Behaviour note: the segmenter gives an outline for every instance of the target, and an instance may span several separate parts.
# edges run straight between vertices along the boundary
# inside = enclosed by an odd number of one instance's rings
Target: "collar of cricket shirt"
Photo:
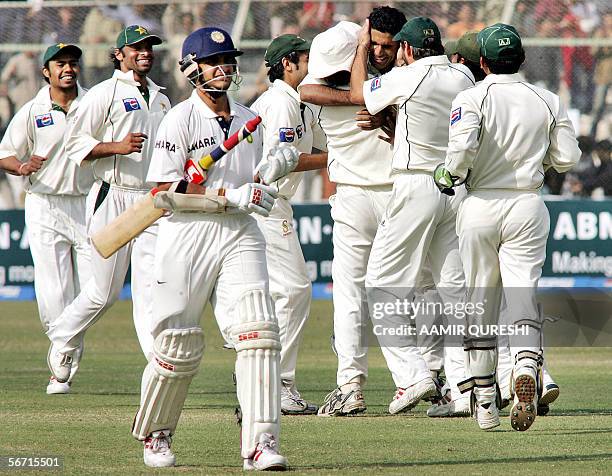
[[[54,110],[64,112],[66,115],[69,111],[73,110],[86,92],[87,90],[83,89],[77,81],[77,89],[78,93],[76,98],[72,102],[68,112],[64,110],[58,105],[51,100],[50,91],[50,86],[46,85],[41,88],[35,97],[34,100],[35,103],[43,106],[49,110],[49,111]]]
[[[219,116],[200,98],[196,89],[194,89],[189,99],[196,108],[207,118],[216,118]],[[230,115],[233,117],[240,116],[239,111],[233,99],[228,94],[228,99],[230,111]]]
[[[121,81],[132,85],[137,87],[140,86],[140,83],[134,79],[134,73],[132,70],[125,72],[115,69],[112,77],[117,79]],[[147,84],[149,91],[159,91],[165,89],[164,87],[160,86],[155,83],[147,76],[146,78]]]
[[[515,73],[511,74],[490,74],[486,76],[482,83],[490,83],[488,84],[497,83],[511,83],[520,82],[524,81],[524,80],[520,73]]]
[[[288,84],[284,81],[280,79],[276,79],[273,84],[273,87],[277,88],[285,92],[299,103],[301,102],[300,98],[299,93],[295,90]]]

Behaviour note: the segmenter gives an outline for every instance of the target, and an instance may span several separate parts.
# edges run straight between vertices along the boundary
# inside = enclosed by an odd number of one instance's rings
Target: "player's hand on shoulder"
[[[293,171],[296,167],[299,161],[299,151],[294,147],[285,143],[272,147],[269,151],[268,156],[260,162],[255,171],[263,183],[268,184],[272,183]]]
[[[122,155],[128,155],[135,152],[141,152],[144,142],[148,137],[146,134],[137,132],[131,132],[126,135],[122,141],[117,143],[117,148],[115,153]]]
[[[227,206],[234,207],[238,210],[247,213],[256,213],[265,217],[269,216],[271,210],[277,197],[277,193],[274,188],[260,183],[247,183],[236,189],[227,189],[225,193],[227,201]]]
[[[19,168],[19,174],[23,176],[28,176],[40,170],[47,159],[47,157],[43,157],[36,155],[32,155],[28,161],[21,164]]]

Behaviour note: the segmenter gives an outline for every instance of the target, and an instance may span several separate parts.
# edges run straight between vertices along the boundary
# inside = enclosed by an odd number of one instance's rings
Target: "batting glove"
[[[255,213],[265,217],[269,216],[269,214],[274,204],[274,201],[277,196],[277,192],[271,187],[263,184],[253,183],[247,183],[236,189],[227,189],[225,193],[228,207],[234,207],[239,211],[246,213]]]
[[[436,168],[434,172],[434,181],[439,190],[444,194],[451,196],[455,195],[455,191],[453,189],[459,177],[451,175],[446,169],[443,164],[439,164]]]
[[[271,147],[267,158],[260,162],[255,171],[259,176],[262,182],[266,184],[270,184],[283,177],[295,169],[299,160],[299,153],[297,149],[290,145],[281,145],[283,146]]]

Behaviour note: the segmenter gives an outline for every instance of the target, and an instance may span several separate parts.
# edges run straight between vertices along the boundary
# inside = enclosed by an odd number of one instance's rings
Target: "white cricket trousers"
[[[131,263],[131,287],[134,324],[142,351],[148,360],[153,348],[153,338],[151,330],[153,300],[152,295],[153,270],[155,263],[155,247],[158,225],[154,224],[107,259],[102,258],[96,251],[92,251],[92,276],[73,302],[65,308],[56,325],[49,328],[48,335],[56,347],[65,352],[73,350],[88,328],[92,326],[118,298],[122,289],[128,269]],[[88,232],[90,236],[103,228],[116,217],[132,206],[148,192],[123,188],[111,185],[107,195],[103,198],[102,182],[98,181],[94,185],[87,198],[88,224]]]
[[[54,195],[27,193],[25,200],[25,220],[30,248],[34,264],[35,279],[34,283],[40,320],[45,332],[60,316],[64,308],[70,304],[90,277],[90,250],[86,233],[86,197],[82,195]]]
[[[549,213],[538,192],[494,190],[470,191],[459,207],[457,224],[460,250],[465,271],[468,302],[478,303],[486,300],[483,314],[474,318],[470,324],[487,325],[498,323],[503,295],[505,299],[504,324],[529,322],[541,325],[536,299],[537,286],[545,259],[546,245],[550,223]],[[496,365],[496,352],[484,352],[470,351],[468,360],[472,376],[483,376],[493,373]],[[519,350],[539,351],[541,347],[540,334],[532,326],[530,336],[509,336],[512,360]],[[487,342],[477,343],[478,339],[474,337],[472,347],[487,347]]]
[[[256,216],[257,223],[266,241],[266,256],[269,279],[269,288],[280,330],[280,339],[282,348],[280,362],[281,378],[286,385],[294,384],[298,352],[305,324],[309,316],[312,292],[304,258],[299,239],[293,227],[293,211],[288,199],[280,197],[276,200],[269,217]]]
[[[392,185],[387,185],[367,187],[338,184],[336,194],[330,197],[331,215],[334,221],[333,232],[333,245],[334,253],[332,267],[335,347],[338,357],[337,386],[341,386],[358,377],[363,385],[367,376],[367,333],[370,317],[366,296],[365,283],[367,265],[377,229],[391,195]]]
[[[392,304],[398,300],[410,302],[421,283],[422,271],[427,259],[431,266],[431,272],[438,292],[445,303],[459,303],[464,296],[464,277],[458,247],[456,231],[456,211],[462,196],[449,197],[440,193],[433,180],[432,175],[424,172],[406,172],[396,176],[392,195],[376,235],[368,264],[366,284],[371,305]],[[410,315],[402,314],[402,310],[392,310],[375,323],[381,325],[376,333],[384,355],[397,387],[405,388],[431,376],[413,335],[393,333],[410,324]]]

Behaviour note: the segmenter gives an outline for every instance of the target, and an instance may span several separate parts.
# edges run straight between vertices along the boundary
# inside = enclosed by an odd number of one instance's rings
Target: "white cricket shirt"
[[[450,140],[446,160],[446,167],[451,174],[464,178],[471,171],[466,184],[469,190],[485,189],[538,190],[543,184],[545,168],[551,166],[560,173],[566,171],[578,161],[581,155],[572,125],[558,95],[524,82],[519,74],[489,75],[474,87],[460,93],[453,102],[451,111]]]
[[[408,66],[393,68],[390,72],[365,82],[363,88],[365,103],[369,112],[375,114],[390,105],[398,105],[392,167],[394,173],[416,170],[432,172],[436,166],[444,161],[448,144],[448,130],[447,123],[452,101],[459,92],[474,85],[474,77],[467,67],[461,64],[451,64],[445,55],[421,58]]]
[[[82,100],[77,113],[69,126],[66,148],[69,159],[80,165],[96,145],[102,142],[119,142],[129,133],[145,133],[148,137],[144,142],[142,152],[135,152],[126,156],[116,155],[93,160],[92,165],[95,177],[118,186],[146,191],[154,186],[146,182],[146,177],[155,142],[156,132],[161,121],[170,108],[169,99],[160,91],[160,87],[147,78],[149,93],[149,104],[147,104],[138,88],[139,83],[134,80],[132,71],[125,73],[115,69],[113,76],[91,88]]]
[[[29,176],[25,186],[26,191],[34,193],[60,195],[86,195],[94,182],[91,167],[80,167],[67,159],[64,136],[68,122],[73,118],[86,91],[79,86],[77,95],[66,114],[62,110],[54,109],[50,95],[50,85],[41,89],[33,99],[22,106],[11,121],[0,144],[0,158],[14,156],[24,163],[30,156],[35,155],[48,158],[39,171]]]
[[[229,129],[224,130],[222,121],[200,98],[195,90],[190,97],[172,108],[160,124],[147,180],[152,183],[163,182],[175,182],[185,178],[185,165],[188,159],[196,161],[209,153],[249,120],[257,116],[253,111],[229,99],[232,119]],[[210,168],[204,185],[213,188],[236,188],[253,181],[255,168],[262,156],[262,137],[259,127],[250,138],[243,140]]]
[[[328,165],[328,173],[331,181],[336,183],[363,186],[373,186],[393,183],[390,175],[391,169],[392,147],[387,143],[377,137],[383,134],[381,130],[365,131],[358,127],[356,121],[356,113],[363,108],[359,106],[315,106],[315,113],[318,118],[320,126],[327,137]],[[298,88],[308,84],[327,85],[325,81],[307,75]]]
[[[286,143],[293,146],[301,153],[311,153],[313,145],[319,149],[325,149],[325,137],[314,115],[313,108],[306,104],[301,103],[299,95],[291,86],[282,80],[276,80],[269,89],[265,92],[252,104],[251,108],[262,117],[262,123],[258,126],[262,129],[263,141],[263,160],[266,160],[270,149],[280,143]],[[294,172],[280,179],[274,184],[277,188],[280,196],[289,199],[295,194],[304,172]]]

